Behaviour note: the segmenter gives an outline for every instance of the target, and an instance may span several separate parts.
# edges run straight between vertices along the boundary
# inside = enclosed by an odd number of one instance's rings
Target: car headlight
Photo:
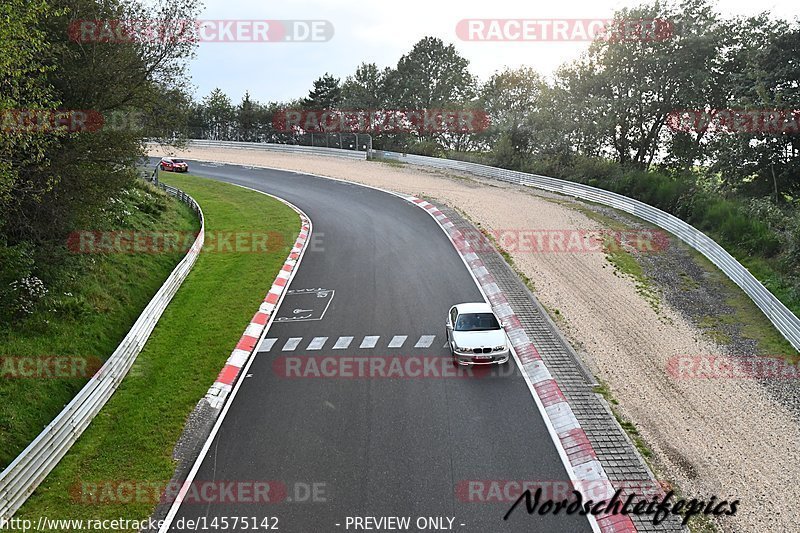
[[[494,351],[502,351],[506,349],[506,346],[504,345],[500,346],[498,346],[494,348]]]

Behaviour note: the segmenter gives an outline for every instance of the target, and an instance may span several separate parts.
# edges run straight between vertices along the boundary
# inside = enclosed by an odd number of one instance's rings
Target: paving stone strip
[[[486,239],[478,241],[476,228],[455,210],[437,200],[431,200],[464,235],[502,290],[525,330],[559,386],[597,454],[598,458],[610,480],[621,484],[645,480],[657,483],[654,476],[602,398],[592,389],[597,383],[589,371],[585,368],[576,352],[561,334],[540,303],[498,252],[487,245]],[[682,527],[678,517],[671,515],[657,527],[647,515],[638,516],[634,515],[633,520],[638,531],[667,532],[689,531]]]

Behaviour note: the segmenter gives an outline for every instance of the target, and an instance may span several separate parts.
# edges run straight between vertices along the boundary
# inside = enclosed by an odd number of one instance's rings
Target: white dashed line
[[[405,342],[407,338],[407,336],[403,335],[397,335],[399,336],[394,336],[390,343],[389,342],[388,348],[401,348]]]
[[[360,346],[360,348],[374,348],[379,340],[380,336],[365,336]]]
[[[422,335],[419,340],[414,347],[417,348],[429,348],[433,343],[436,335]]]
[[[257,352],[269,352],[275,344],[277,340],[276,338],[265,338],[258,347]]]
[[[354,338],[351,336],[341,336],[337,341],[333,347],[333,349],[344,349],[348,348]]]
[[[424,349],[429,348],[434,345],[437,335],[422,335],[413,347],[417,349]],[[310,351],[318,351],[324,349],[326,343],[329,337],[312,337],[306,349]],[[335,343],[330,349],[337,350],[343,350],[350,347],[355,337],[351,336],[339,336]],[[381,337],[382,336],[364,336],[358,348],[365,349],[372,349],[376,347]],[[288,339],[283,346],[281,351],[295,351],[303,341],[305,337],[293,337]],[[270,352],[280,339],[274,338],[264,338],[258,347],[257,352]],[[408,339],[408,335],[394,335],[388,344],[388,348],[402,348]],[[443,346],[447,346],[446,342]]]
[[[320,350],[324,345],[328,338],[329,337],[315,337],[310,343],[307,348],[307,350]]]
[[[282,351],[292,351],[296,349],[299,344],[302,340],[302,337],[298,338],[289,338],[286,343],[282,349]]]

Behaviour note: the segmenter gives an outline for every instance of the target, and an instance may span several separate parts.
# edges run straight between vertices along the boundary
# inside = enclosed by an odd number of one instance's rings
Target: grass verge
[[[213,382],[250,319],[258,308],[293,244],[300,227],[298,215],[287,206],[267,196],[231,185],[192,176],[170,176],[163,181],[185,190],[200,203],[206,217],[206,232],[275,232],[286,237],[278,248],[267,253],[204,252],[162,317],[141,354],[118,390],[73,448],[19,512],[18,517],[36,520],[40,517],[142,520],[149,517],[157,502],[146,496],[126,504],[115,494],[81,492],[84,486],[96,484],[101,487],[128,481],[163,485],[171,478],[175,465],[171,454],[189,414]]]
[[[51,262],[59,267],[50,272],[47,294],[27,318],[15,324],[0,324],[0,356],[3,360],[0,391],[0,468],[7,466],[39,433],[74,396],[86,382],[95,368],[111,354],[184,254],[180,253],[71,253],[66,242],[51,248]],[[137,231],[144,232],[177,231],[193,233],[199,230],[199,222],[190,208],[143,182],[135,182],[118,197],[110,199],[105,219],[91,231]],[[53,355],[67,361],[87,363],[85,370],[76,366],[71,379],[42,379],[39,371],[25,371],[29,363],[40,363]]]
[[[368,161],[380,163],[390,166],[390,167],[401,168],[406,166],[406,163],[392,158],[377,157],[373,157],[368,159]]]
[[[756,341],[759,355],[782,357],[795,361],[799,354],[774,326],[765,315],[743,290],[725,275],[709,260],[693,248],[689,252],[697,265],[703,268],[709,280],[721,284],[724,289],[725,304],[733,311],[713,316],[707,315],[701,318],[700,326],[706,334],[721,343],[730,342],[730,337],[724,332],[724,326],[733,325],[739,328],[739,333],[742,337]]]

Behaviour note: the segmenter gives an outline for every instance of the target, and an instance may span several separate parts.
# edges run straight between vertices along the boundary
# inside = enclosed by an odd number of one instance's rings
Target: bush
[[[734,255],[738,255],[740,259],[759,258],[770,260],[773,277],[778,276],[780,285],[788,287],[786,294],[794,302],[800,299],[800,278],[796,267],[800,260],[800,210],[784,211],[767,198],[749,199],[740,197],[726,198],[701,182],[702,176],[698,174],[679,174],[660,169],[642,169],[626,168],[612,160],[567,154],[540,157],[530,155],[519,161],[515,158],[511,162],[519,166],[515,169],[582,183],[628,196],[668,212],[708,234]],[[494,154],[494,159],[508,157],[508,149]],[[770,282],[763,275],[762,282]]]
[[[441,148],[435,141],[429,140],[423,140],[408,144],[406,152],[410,154],[434,157],[440,157],[444,154]]]
[[[17,320],[21,315],[26,302],[20,298],[27,284],[22,281],[31,278],[34,265],[33,253],[30,245],[24,244],[9,247],[0,242],[0,322],[8,324]]]

